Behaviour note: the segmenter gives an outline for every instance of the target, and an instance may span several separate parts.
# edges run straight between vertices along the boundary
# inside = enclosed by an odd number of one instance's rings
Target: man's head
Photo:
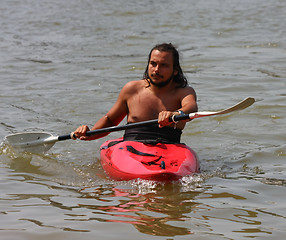
[[[188,85],[187,79],[186,79],[180,66],[179,58],[179,54],[176,48],[170,43],[162,43],[164,44],[159,44],[153,47],[149,53],[148,64],[147,66],[143,77],[148,80],[151,82],[150,83],[155,85],[159,87],[162,87],[166,85],[172,80],[176,83],[177,83],[177,87],[184,87]],[[159,64],[162,60],[162,64],[167,64],[172,66],[166,66],[164,67],[169,67],[170,70],[171,68],[172,74],[165,81],[158,84],[154,83],[156,82],[151,79],[154,78],[159,78],[164,76],[160,75],[160,71],[158,70],[158,73],[155,73],[157,70],[153,69]],[[162,58],[158,58],[158,56],[161,57]],[[157,62],[157,59],[158,59],[159,62]]]

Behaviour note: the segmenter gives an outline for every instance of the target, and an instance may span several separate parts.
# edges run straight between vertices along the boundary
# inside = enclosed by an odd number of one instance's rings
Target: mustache
[[[151,77],[155,77],[154,76],[158,77],[163,78],[163,76],[157,73],[153,74],[151,74]]]

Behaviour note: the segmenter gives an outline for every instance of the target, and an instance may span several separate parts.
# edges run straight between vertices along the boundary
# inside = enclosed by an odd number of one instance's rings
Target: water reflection
[[[145,234],[160,236],[165,236],[188,235],[192,233],[190,227],[181,227],[181,222],[189,221],[191,212],[198,207],[199,203],[194,200],[196,196],[202,192],[196,191],[181,192],[179,183],[171,183],[169,184],[159,184],[150,188],[150,193],[142,194],[136,193],[137,189],[129,189],[111,186],[110,187],[108,192],[106,188],[90,188],[82,190],[81,192],[84,198],[91,198],[95,197],[101,201],[108,201],[109,198],[115,205],[96,206],[96,212],[93,206],[80,206],[83,207],[92,209],[94,214],[102,213],[105,215],[96,220],[107,222],[115,222],[132,224],[137,230]]]
[[[43,213],[40,217],[34,209],[29,216],[18,220],[32,223],[42,228],[54,228],[69,231],[78,231],[85,232],[92,231],[88,226],[92,221],[131,224],[139,231],[145,234],[157,236],[165,236],[188,235],[193,233],[187,223],[190,218],[190,213],[199,205],[195,201],[195,197],[200,194],[199,187],[203,180],[202,175],[186,177],[180,182],[166,184],[140,180],[125,182],[114,182],[101,177],[100,171],[94,171],[98,166],[98,162],[93,165],[78,166],[72,163],[61,161],[62,156],[53,154],[40,155],[27,153],[17,154],[7,147],[1,149],[1,159],[6,158],[6,163],[11,170],[10,179],[30,186],[31,192],[15,191],[4,198],[14,202],[20,212],[32,208],[37,208]],[[51,223],[52,213],[57,214],[62,221],[60,225]]]
[[[46,155],[24,154],[17,156],[5,149],[1,149],[1,163],[7,163],[9,170],[9,186],[2,185],[0,202],[9,203],[9,207],[5,207],[2,212],[11,220],[2,228],[4,229],[13,224],[20,223],[19,228],[29,230],[40,227],[42,230],[53,229],[70,232],[80,232],[91,233],[95,231],[95,224],[104,223],[102,231],[108,231],[112,223],[123,224],[121,229],[129,229],[130,225],[134,226],[134,231],[151,236],[188,236],[202,233],[211,236],[223,232],[223,236],[231,238],[245,236],[255,237],[273,234],[270,227],[264,227],[265,222],[285,220],[282,206],[266,204],[273,201],[270,195],[268,200],[261,197],[263,191],[273,184],[279,186],[276,199],[280,196],[280,188],[286,185],[284,179],[278,179],[266,177],[254,168],[243,166],[243,176],[236,177],[236,172],[228,173],[231,177],[223,170],[186,177],[179,182],[165,184],[148,181],[139,180],[127,182],[115,182],[101,177],[102,172],[99,168],[99,161],[81,166],[69,161],[65,162],[63,157],[54,154]],[[247,186],[251,180],[252,186],[243,191],[240,185]],[[273,194],[275,188],[270,188]],[[283,227],[278,223],[278,229]],[[256,188],[254,182],[259,183]],[[208,185],[209,181],[213,185]],[[232,230],[224,229],[228,227]]]

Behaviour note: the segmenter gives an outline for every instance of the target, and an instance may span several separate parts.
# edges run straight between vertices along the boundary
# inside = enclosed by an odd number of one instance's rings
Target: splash
[[[138,190],[138,193],[141,194],[156,193],[158,190],[159,183],[154,181],[138,179],[131,181],[131,186]]]
[[[13,150],[13,149],[8,143],[5,139],[0,143],[0,155],[5,156],[6,156],[11,159],[15,159],[19,157],[19,154]],[[23,155],[22,153],[21,155]],[[2,160],[2,157],[1,158]]]
[[[197,191],[202,189],[205,181],[208,177],[204,174],[199,173],[201,174],[195,174],[183,177],[183,178],[178,181],[168,182],[159,182],[147,180],[138,179],[131,181],[131,185],[137,190],[139,194],[158,193],[164,191],[168,191],[172,190],[178,192],[182,192]]]
[[[180,181],[181,192],[196,191],[202,189],[205,182],[205,180],[209,177],[205,174],[201,173],[202,174],[196,174],[188,176],[183,177]]]

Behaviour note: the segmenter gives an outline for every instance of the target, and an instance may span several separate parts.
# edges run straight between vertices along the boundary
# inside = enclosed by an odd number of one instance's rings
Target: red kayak
[[[110,140],[101,145],[101,163],[103,168],[109,177],[115,180],[130,180],[139,178],[144,179],[160,181],[169,181],[178,180],[184,176],[199,172],[199,162],[196,153],[190,148],[184,144],[173,144],[157,143],[156,145],[133,141],[123,141],[121,137],[120,139]]]

